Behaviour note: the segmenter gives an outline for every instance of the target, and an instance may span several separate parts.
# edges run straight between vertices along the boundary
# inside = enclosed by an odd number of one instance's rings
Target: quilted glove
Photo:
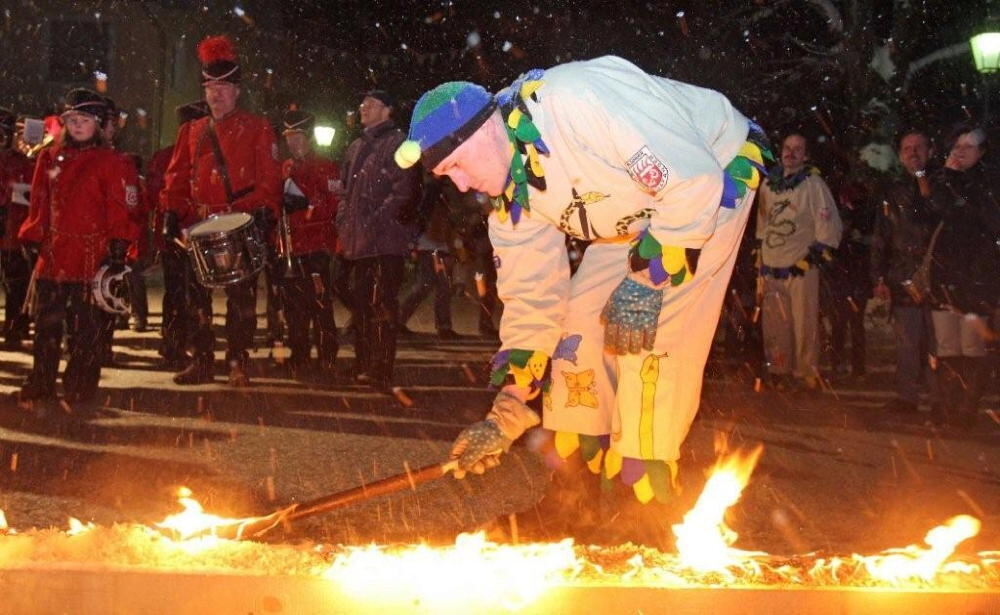
[[[659,315],[662,307],[663,291],[646,285],[627,276],[613,292],[602,312],[601,319],[605,326],[605,350],[618,355],[637,354],[644,350],[651,351],[656,337]]]
[[[450,458],[458,460],[458,468],[454,472],[455,478],[463,478],[467,472],[482,474],[486,469],[494,467],[499,464],[501,454],[509,449],[512,443],[528,429],[540,423],[540,419],[537,414],[514,395],[501,391],[496,396],[492,408],[484,420],[473,424],[462,431],[456,439],[452,447]]]

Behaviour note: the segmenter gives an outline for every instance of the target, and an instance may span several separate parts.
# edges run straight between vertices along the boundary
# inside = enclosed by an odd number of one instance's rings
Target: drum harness
[[[252,184],[234,193],[227,165],[216,131],[214,119],[210,118],[206,129],[202,134],[196,147],[193,167],[197,166],[198,156],[203,142],[207,139],[211,147],[218,171],[222,179],[227,201],[228,209],[232,208],[233,203],[240,198],[252,192],[256,186]],[[205,217],[208,217],[209,206],[205,204]],[[192,177],[197,178],[196,168],[193,168]]]

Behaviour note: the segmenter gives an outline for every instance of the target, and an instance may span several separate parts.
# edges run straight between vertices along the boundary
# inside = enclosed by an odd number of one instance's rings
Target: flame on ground
[[[418,600],[433,611],[451,609],[471,602],[517,609],[533,602],[550,587],[574,576],[582,565],[575,552],[571,538],[552,544],[537,544],[518,546],[502,545],[491,542],[481,533],[459,535],[453,547],[438,548],[422,545],[393,550],[375,545],[361,548],[351,548],[336,557],[325,576],[336,581],[346,591],[370,601],[392,596],[393,601],[406,603]]]
[[[815,553],[785,557],[734,549],[737,534],[724,523],[727,509],[737,502],[762,452],[761,446],[749,451],[721,454],[695,507],[674,528],[679,554],[668,554],[629,543],[618,547],[580,546],[569,539],[549,544],[502,545],[488,541],[483,534],[460,534],[452,547],[434,547],[426,545],[353,547],[320,545],[269,545],[205,536],[211,529],[241,521],[207,513],[186,487],[178,493],[182,511],[155,525],[167,534],[145,525],[97,526],[71,519],[69,531],[33,530],[20,534],[9,528],[0,510],[0,569],[40,563],[110,564],[167,570],[240,571],[274,575],[319,576],[335,581],[340,590],[372,601],[417,601],[434,611],[452,610],[457,606],[479,604],[517,608],[533,602],[554,586],[573,584],[658,587],[729,586],[850,586],[919,589],[1000,589],[1000,551],[980,552],[978,557],[952,558],[957,544],[979,533],[980,521],[962,514],[931,530],[924,539],[928,547],[911,546],[874,555],[820,558]]]
[[[729,528],[724,519],[727,510],[737,502],[751,475],[763,450],[762,445],[748,452],[737,451],[731,454],[724,454],[717,462],[695,506],[686,514],[682,523],[673,526],[680,561],[698,572],[723,571],[753,553],[731,548],[739,534]]]

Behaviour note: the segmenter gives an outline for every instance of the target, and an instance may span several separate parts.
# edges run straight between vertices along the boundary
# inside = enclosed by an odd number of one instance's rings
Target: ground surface
[[[479,338],[440,343],[431,333],[429,307],[425,304],[410,326],[425,333],[401,341],[396,379],[413,403],[351,385],[293,381],[261,351],[255,353],[254,387],[243,390],[228,389],[220,369],[215,384],[178,388],[157,361],[158,332],[116,334],[116,367],[106,368],[101,382],[105,407],[100,416],[81,425],[57,427],[26,418],[7,395],[0,402],[0,506],[12,527],[64,527],[69,516],[106,525],[118,521],[154,522],[177,510],[173,495],[176,486],[187,485],[210,512],[237,516],[264,513],[293,500],[306,500],[444,459],[450,440],[467,424],[483,417],[492,395],[484,386],[492,343]],[[1000,427],[991,412],[983,412],[972,433],[925,428],[922,416],[900,418],[878,407],[891,397],[890,343],[884,328],[875,328],[870,334],[871,374],[863,380],[834,383],[831,390],[815,397],[755,390],[743,367],[725,359],[712,366],[699,416],[686,443],[681,463],[684,491],[675,505],[620,515],[604,511],[579,538],[615,542],[645,535],[635,523],[653,523],[665,528],[691,506],[714,459],[713,440],[717,432],[727,433],[732,446],[764,445],[764,455],[739,505],[731,511],[731,524],[740,534],[739,547],[788,554],[812,551],[866,553],[920,541],[929,528],[958,513],[974,514],[983,521],[983,532],[966,546],[970,550],[1000,549]],[[345,509],[270,537],[276,540],[310,539],[329,542],[448,540],[458,532],[486,526],[499,535],[509,531],[509,513],[516,512],[522,538],[557,538],[568,530],[560,517],[579,518],[579,510],[562,510],[544,495],[550,476],[540,458],[518,445],[497,470],[463,481],[439,480],[412,491]],[[30,354],[0,351],[0,393],[14,391],[30,367]],[[456,298],[456,330],[474,331],[474,306]],[[350,343],[343,344],[339,369],[346,373],[352,360]],[[152,325],[159,325],[159,291],[151,289]],[[996,383],[983,406],[997,408]]]

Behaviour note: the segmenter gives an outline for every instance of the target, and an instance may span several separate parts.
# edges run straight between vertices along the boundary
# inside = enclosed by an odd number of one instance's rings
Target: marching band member
[[[165,211],[163,231],[168,242],[181,238],[181,230],[212,215],[233,212],[252,213],[265,238],[271,235],[280,197],[280,173],[275,135],[266,118],[239,108],[237,102],[240,92],[241,71],[232,43],[224,36],[206,38],[199,44],[198,51],[202,66],[202,84],[210,115],[183,125],[180,129],[161,195],[161,203]],[[247,280],[227,287],[226,337],[228,345],[226,357],[229,368],[229,385],[237,387],[248,386],[249,353],[256,325],[256,274]],[[175,382],[182,385],[209,382],[212,378],[214,336],[211,325],[212,313],[211,290],[193,282],[189,288],[192,298],[193,342],[195,354],[189,366],[174,377]]]
[[[125,190],[128,173],[120,156],[108,147],[100,130],[108,110],[104,99],[92,91],[76,88],[67,94],[65,111],[62,115],[64,128],[58,145],[44,149],[39,156],[32,182],[29,213],[19,232],[19,239],[37,256],[32,304],[36,324],[32,370],[19,392],[19,401],[53,400],[63,332],[68,322],[75,323],[74,341],[63,377],[65,401],[72,410],[94,400],[100,376],[100,339],[111,317],[95,303],[91,285],[99,269],[107,264],[109,274],[124,272],[128,244],[135,239],[135,230],[129,219]]]
[[[284,188],[282,203],[281,264],[292,267],[291,271],[280,269],[283,307],[286,321],[295,325],[287,328],[291,351],[290,364],[293,373],[301,373],[310,363],[310,322],[318,331],[318,351],[320,370],[333,377],[338,347],[331,282],[331,257],[337,247],[334,221],[339,200],[340,178],[336,164],[317,155],[312,148],[311,137],[315,123],[314,115],[300,110],[288,110],[283,117],[283,135],[291,155],[282,165]]]

